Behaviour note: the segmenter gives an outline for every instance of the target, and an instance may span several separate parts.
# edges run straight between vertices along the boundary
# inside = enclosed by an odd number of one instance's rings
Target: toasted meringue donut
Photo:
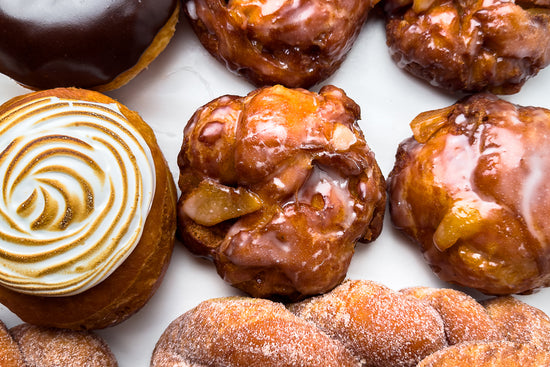
[[[104,327],[121,321],[141,307],[157,287],[170,257],[175,230],[175,190],[172,178],[151,130],[139,116],[114,100],[99,93],[77,89],[56,89],[33,93],[13,99],[0,107],[0,169],[3,178],[0,184],[0,214],[5,224],[0,227],[0,300],[25,321],[40,325],[83,329]]]

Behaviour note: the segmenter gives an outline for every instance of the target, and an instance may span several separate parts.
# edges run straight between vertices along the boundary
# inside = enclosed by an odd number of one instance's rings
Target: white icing
[[[189,1],[186,3],[187,7],[187,12],[191,19],[196,20],[198,19],[198,17],[196,9],[196,5],[194,1]]]
[[[155,172],[153,157],[144,139],[120,112],[116,104],[104,104],[62,99],[53,97],[34,101],[0,116],[0,241],[0,283],[19,292],[45,296],[56,296],[78,294],[98,284],[112,273],[131,253],[139,241],[152,201],[155,189]]]

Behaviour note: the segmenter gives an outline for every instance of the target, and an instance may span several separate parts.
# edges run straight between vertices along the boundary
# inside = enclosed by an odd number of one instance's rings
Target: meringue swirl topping
[[[147,215],[151,206],[155,189],[155,169],[152,155],[145,140],[120,111],[116,103],[106,104],[52,97],[47,97],[28,102],[0,115],[0,284],[22,293],[44,296],[62,296],[80,293],[96,285],[110,275],[129,255],[140,240]]]

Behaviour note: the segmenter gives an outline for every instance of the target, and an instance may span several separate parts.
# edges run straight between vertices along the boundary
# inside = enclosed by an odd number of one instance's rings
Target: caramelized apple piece
[[[234,188],[220,184],[211,180],[203,180],[189,195],[185,200],[183,205],[183,209],[185,213],[198,224],[206,226],[212,226],[229,219],[237,218],[256,211],[262,207],[262,201],[258,196],[242,188]]]

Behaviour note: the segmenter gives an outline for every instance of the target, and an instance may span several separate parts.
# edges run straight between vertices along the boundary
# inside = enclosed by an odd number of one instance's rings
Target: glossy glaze
[[[426,260],[442,279],[481,290],[488,293],[503,294],[528,292],[536,288],[550,285],[550,140],[550,111],[540,108],[516,106],[490,95],[480,94],[442,110],[419,115],[412,124],[416,136],[403,142],[398,150],[396,164],[390,175],[389,184],[392,221],[395,225],[421,244]]]
[[[120,74],[135,65],[140,57],[173,13],[177,4],[177,0],[147,0],[137,1],[115,0],[57,0],[53,1],[37,0],[22,1],[14,0],[0,0],[0,71],[24,85],[42,89],[60,86],[76,86],[87,88],[108,83]]]
[[[385,204],[384,180],[375,159],[358,127],[359,107],[339,89],[331,86],[324,87],[319,94],[276,86],[255,91],[245,97],[227,96],[215,100],[198,110],[185,129],[185,139],[179,156],[181,196],[179,206],[179,227],[184,244],[196,253],[213,259],[222,277],[235,286],[255,295],[295,297],[320,293],[332,288],[344,279],[357,239],[374,240],[380,232]],[[233,210],[231,221],[224,215],[216,226],[200,227],[190,221],[195,215],[189,204],[189,197],[196,197],[203,180],[212,180],[222,187],[240,188],[257,196],[257,203]],[[205,240],[206,233],[218,237],[214,240]],[[204,195],[211,201],[213,195],[205,191]]]
[[[550,12],[549,5],[537,4],[530,1],[519,2],[495,0],[420,0],[412,1],[390,0],[385,4],[388,14],[386,27],[388,44],[394,60],[401,67],[436,86],[447,89],[473,92],[487,90],[497,93],[511,94],[517,92],[526,81],[550,63]]]
[[[266,1],[252,0],[187,0],[185,8],[191,23],[201,42],[210,53],[231,70],[245,77],[258,86],[282,84],[288,87],[309,87],[331,75],[340,65],[349,51],[358,35],[369,11],[380,0],[295,0],[291,1],[271,0]]]

